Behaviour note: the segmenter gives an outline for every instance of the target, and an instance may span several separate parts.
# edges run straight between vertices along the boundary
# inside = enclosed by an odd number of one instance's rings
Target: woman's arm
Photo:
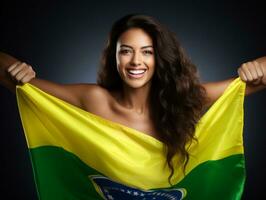
[[[88,99],[91,103],[95,100],[92,99],[100,99],[104,100],[101,95],[103,92],[101,87],[95,84],[60,84],[45,80],[41,79],[35,77],[35,73],[31,66],[25,63],[21,62],[17,59],[5,53],[0,52],[0,84],[4,86],[14,93],[15,93],[17,84],[23,84],[29,82],[29,83],[54,96],[70,103],[83,109],[85,104]]]
[[[17,81],[14,80],[9,74],[7,70],[11,65],[20,61],[9,55],[2,52],[0,52],[0,84],[4,86],[14,93],[16,93],[15,92]],[[31,74],[34,75],[35,77],[35,74]]]
[[[242,64],[238,69],[238,74],[241,80],[245,82],[246,82],[246,95],[249,95],[256,92],[266,88],[266,56],[257,59],[253,61]],[[206,107],[208,107],[220,97],[228,86],[235,78],[231,78],[226,80],[216,82],[204,83],[203,85],[206,90],[207,94],[207,98]]]

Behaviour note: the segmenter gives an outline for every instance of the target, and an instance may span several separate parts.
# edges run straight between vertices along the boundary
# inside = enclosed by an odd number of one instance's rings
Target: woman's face
[[[138,88],[142,87],[151,83],[151,79],[154,73],[155,67],[155,59],[152,38],[145,32],[139,28],[132,28],[122,33],[117,42],[116,51],[116,55],[117,69],[120,76],[125,84],[130,87],[134,88]]]

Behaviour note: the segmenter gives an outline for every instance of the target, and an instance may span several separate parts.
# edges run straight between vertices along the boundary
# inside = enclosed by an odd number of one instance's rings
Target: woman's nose
[[[133,65],[137,65],[135,66],[141,65],[141,55],[137,54],[139,53],[134,53],[132,59],[131,60],[131,64]]]

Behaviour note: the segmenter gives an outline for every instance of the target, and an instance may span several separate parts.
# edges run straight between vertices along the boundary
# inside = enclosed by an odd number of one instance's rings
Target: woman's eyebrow
[[[133,49],[133,47],[129,45],[123,44],[119,46],[121,47],[125,47]],[[151,47],[152,48],[154,47],[152,45],[149,45],[141,47],[141,49],[147,48]]]

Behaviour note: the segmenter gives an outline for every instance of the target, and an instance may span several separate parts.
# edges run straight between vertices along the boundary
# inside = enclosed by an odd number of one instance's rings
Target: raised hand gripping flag
[[[170,171],[165,165],[164,143],[142,132],[83,110],[44,92],[29,83],[17,87],[17,101],[26,139],[30,154],[38,196],[42,200],[92,200],[96,199],[119,200],[128,200],[132,199],[141,200],[176,200],[180,199],[197,200],[209,199],[222,200],[241,199],[245,180],[245,168],[242,131],[243,133],[243,104],[245,92],[245,84],[238,77],[228,87],[223,94],[209,109],[203,116],[197,125],[195,134],[199,142],[194,142],[188,147],[190,159],[186,169],[186,175],[184,176],[181,165],[176,164],[174,175],[172,179],[173,186],[169,186],[168,179]],[[174,156],[174,163],[178,163],[179,156]]]

